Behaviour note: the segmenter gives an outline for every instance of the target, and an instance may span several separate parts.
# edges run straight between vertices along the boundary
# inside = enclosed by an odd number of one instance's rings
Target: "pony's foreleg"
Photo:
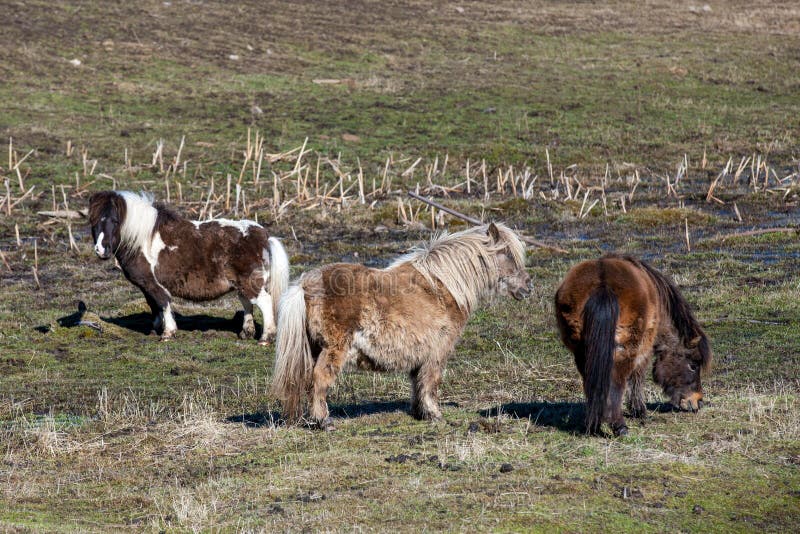
[[[153,297],[150,294],[146,293],[144,295],[153,317],[153,333],[157,333],[161,329],[163,320],[162,316],[162,312],[161,308]]]
[[[332,350],[330,348],[322,350],[314,366],[311,393],[311,398],[310,415],[313,421],[319,425],[323,430],[335,430],[332,419],[329,416],[329,412],[326,398],[329,388],[334,382],[342,366],[342,362],[343,351],[339,350]]]
[[[254,337],[255,333],[255,325],[253,317],[253,303],[243,295],[239,293],[239,299],[242,305],[244,313],[242,329],[238,336],[242,339],[250,339]]]
[[[171,338],[178,329],[171,311],[171,296],[164,286],[159,283],[152,272],[152,268],[142,254],[138,254],[132,259],[121,262],[123,271],[127,279],[142,291],[154,316],[154,327],[156,331],[163,326],[162,341]]]
[[[152,285],[149,287],[140,287],[142,291],[154,317],[153,328],[155,332],[162,330],[161,339],[164,340],[171,338],[177,330],[177,326],[171,309],[170,298],[169,294],[158,286]]]
[[[629,380],[630,390],[629,389],[628,407],[633,417],[644,419],[646,415],[646,407],[643,394],[643,384],[646,367],[645,365],[641,365],[640,367],[634,370]]]
[[[411,386],[411,403],[412,415],[418,419],[429,420],[436,420],[441,419],[442,415],[438,405],[438,390],[442,377],[442,363],[430,361],[425,363],[417,369],[412,370],[410,374]]]

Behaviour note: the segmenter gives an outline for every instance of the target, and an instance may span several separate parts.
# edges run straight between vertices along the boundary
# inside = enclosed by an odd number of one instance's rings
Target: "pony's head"
[[[712,354],[708,339],[702,327],[693,314],[689,305],[673,281],[644,262],[640,263],[654,279],[658,291],[669,312],[674,332],[665,338],[665,342],[655,348],[655,360],[653,370],[653,380],[661,386],[675,408],[696,411],[702,407],[703,393],[701,381],[701,374],[711,368]]]
[[[91,228],[95,254],[102,259],[109,259],[120,246],[121,236],[120,232],[122,223],[125,217],[126,205],[124,199],[114,191],[104,191],[92,194],[89,201],[89,221]]]
[[[524,260],[525,256],[525,246],[513,231],[501,224],[490,223],[487,228],[487,234],[492,241],[498,273],[498,292],[505,295],[509,295],[518,300],[522,300],[530,295],[532,288],[531,278],[525,268]]]
[[[701,330],[695,338],[686,342],[682,342],[670,350],[666,350],[662,353],[657,352],[653,369],[653,377],[655,382],[662,386],[664,392],[670,399],[671,405],[684,410],[697,411],[703,406],[703,393],[701,378],[702,373],[710,367],[711,353],[707,337]]]

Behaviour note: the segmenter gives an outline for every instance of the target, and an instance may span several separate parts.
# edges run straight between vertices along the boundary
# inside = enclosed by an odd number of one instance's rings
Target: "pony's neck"
[[[407,261],[424,277],[433,288],[441,287],[448,292],[463,313],[468,317],[483,301],[492,294],[497,283],[492,268],[492,259],[479,239],[461,238],[445,243],[437,243],[429,249],[412,253]]]

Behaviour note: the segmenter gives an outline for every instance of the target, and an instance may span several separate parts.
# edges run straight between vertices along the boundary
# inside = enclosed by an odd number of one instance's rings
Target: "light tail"
[[[279,303],[283,293],[289,285],[290,270],[288,255],[279,240],[274,237],[270,237],[268,241],[269,242],[270,262],[270,272],[269,291],[272,301],[273,311],[276,317],[279,311]]]
[[[275,348],[276,353],[272,385],[272,393],[282,402],[284,415],[287,420],[294,421],[302,417],[303,401],[311,385],[313,366],[313,359],[307,333],[307,322],[305,296],[302,286],[296,284],[286,291],[280,301]]]

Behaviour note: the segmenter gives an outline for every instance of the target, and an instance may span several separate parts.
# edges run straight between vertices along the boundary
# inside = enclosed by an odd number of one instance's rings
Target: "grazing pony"
[[[275,315],[279,298],[289,281],[289,264],[286,252],[277,238],[269,237],[265,229],[253,221],[234,221],[223,219],[204,221],[189,221],[164,205],[154,204],[150,195],[121,191],[105,191],[92,194],[89,203],[89,216],[95,253],[102,259],[116,258],[126,278],[143,292],[154,316],[154,331],[163,328],[161,339],[166,340],[173,336],[177,329],[170,304],[173,296],[195,301],[204,301],[217,298],[233,290],[237,291],[244,310],[243,327],[240,338],[254,337],[253,304],[257,305],[263,314],[262,343],[266,343],[275,330]]]
[[[452,234],[444,233],[396,260],[386,269],[375,269],[356,264],[331,264],[306,273],[281,298],[277,335],[273,392],[282,402],[286,419],[298,420],[303,412],[303,397],[310,396],[310,420],[325,430],[333,430],[326,400],[328,390],[345,364],[355,364],[362,369],[384,372],[391,371],[408,372],[411,380],[411,412],[418,419],[440,419],[441,415],[437,400],[444,366],[470,315],[484,298],[494,294],[509,294],[519,300],[530,294],[530,277],[524,267],[525,248],[517,235],[504,225],[493,223]]]
[[[615,435],[625,435],[628,431],[622,412],[622,401],[629,382],[629,408],[633,416],[642,418],[647,414],[642,391],[642,381],[650,361],[654,357],[653,378],[675,406],[685,410],[697,411],[702,405],[701,371],[709,369],[712,357],[707,337],[676,285],[667,277],[646,263],[631,257],[611,254],[598,260],[581,262],[569,271],[555,296],[555,313],[563,343],[573,352],[576,365],[582,377],[584,390],[587,401],[586,426],[588,433],[597,433],[603,421],[608,421]]]

